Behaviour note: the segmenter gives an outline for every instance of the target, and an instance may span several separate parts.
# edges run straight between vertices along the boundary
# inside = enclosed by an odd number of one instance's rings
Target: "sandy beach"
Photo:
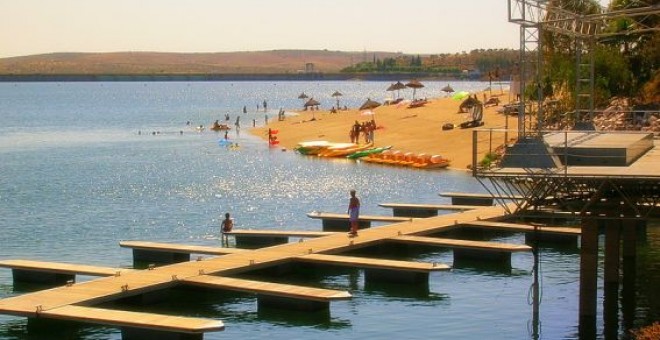
[[[472,162],[473,128],[461,129],[457,125],[469,119],[468,114],[459,112],[459,106],[461,102],[448,97],[429,98],[429,101],[424,107],[410,108],[406,105],[397,105],[381,106],[372,110],[373,115],[366,114],[354,108],[336,113],[331,113],[327,110],[313,111],[301,111],[298,116],[289,116],[279,122],[276,117],[272,117],[267,127],[252,128],[250,132],[267,140],[267,128],[279,130],[277,137],[280,142],[279,147],[292,149],[301,141],[326,140],[332,142],[350,142],[349,131],[355,121],[363,122],[374,118],[378,127],[375,133],[375,146],[392,146],[394,150],[405,152],[436,154],[443,156],[451,161],[450,169],[466,170]],[[492,94],[500,99],[500,106],[489,106],[484,109],[483,119],[484,125],[478,129],[504,129],[507,124],[507,116],[496,111],[508,102],[508,93]],[[494,131],[491,143],[488,132],[478,134],[478,160],[481,160],[486,153],[504,142],[504,133]],[[515,130],[517,126],[517,117],[511,114],[508,118],[508,130]],[[443,130],[442,126],[448,123],[456,125],[453,130]],[[477,93],[477,98],[482,99],[483,93]],[[365,142],[361,137],[361,143]]]

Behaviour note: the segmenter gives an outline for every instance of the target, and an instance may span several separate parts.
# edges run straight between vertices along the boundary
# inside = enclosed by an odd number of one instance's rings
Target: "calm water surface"
[[[164,83],[0,83],[0,259],[30,259],[129,267],[133,264],[131,251],[117,246],[120,240],[148,240],[219,246],[219,217],[228,210],[235,218],[237,228],[321,230],[320,222],[306,218],[307,211],[344,212],[349,189],[356,188],[366,214],[390,214],[376,204],[383,202],[448,203],[437,195],[441,191],[478,191],[481,186],[466,173],[454,171],[410,171],[344,161],[321,161],[270,148],[244,129],[238,135],[233,130],[229,136],[241,146],[237,151],[218,146],[219,135],[209,131],[198,133],[192,126],[207,125],[229,113],[231,125],[240,114],[242,127],[264,124],[265,115],[276,117],[278,108],[299,108],[298,93],[305,91],[328,107],[336,103],[329,95],[338,90],[344,94],[341,105],[357,106],[368,97],[382,101],[388,82],[219,82],[197,83]],[[330,313],[302,314],[272,310],[257,311],[255,298],[249,295],[177,292],[170,301],[147,308],[158,312],[223,319],[227,331],[207,334],[206,339],[245,338],[291,339],[380,338],[420,339],[437,338],[484,339],[577,339],[579,260],[578,249],[541,249],[542,300],[540,326],[534,328],[529,290],[532,280],[532,254],[513,254],[511,270],[466,267],[431,275],[428,287],[365,284],[362,272],[354,270],[296,275],[277,280],[352,291],[354,299],[331,304]],[[658,263],[659,230],[650,227],[648,245],[640,255],[640,276],[634,324],[644,324],[658,319],[658,297],[653,288],[660,280]],[[0,316],[0,339],[31,339],[25,318]],[[62,338],[119,339],[121,334],[115,328],[83,327]],[[393,258],[452,263],[451,251],[386,254]],[[0,271],[0,299],[26,292],[21,287],[13,288],[10,269]],[[430,82],[417,96],[439,96],[446,83]],[[487,83],[451,83],[456,90],[482,90]],[[494,240],[516,243],[524,242],[522,235],[500,236]],[[255,111],[265,99],[268,103],[269,112]],[[249,114],[239,113],[245,105]]]

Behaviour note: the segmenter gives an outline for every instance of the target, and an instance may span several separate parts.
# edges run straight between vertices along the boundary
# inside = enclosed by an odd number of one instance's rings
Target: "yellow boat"
[[[324,157],[344,157],[350,154],[360,151],[368,149],[373,147],[373,142],[362,146],[361,145],[350,143],[354,145],[343,147],[345,146],[335,146],[327,148],[323,151],[319,153],[319,156]]]

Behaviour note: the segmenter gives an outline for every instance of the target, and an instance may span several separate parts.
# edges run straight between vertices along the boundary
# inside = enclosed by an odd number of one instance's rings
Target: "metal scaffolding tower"
[[[622,18],[645,18],[660,15],[660,6],[656,3],[651,5],[643,1],[629,2],[631,8],[606,11],[602,9],[596,14],[585,14],[575,13],[560,7],[560,1],[546,0],[508,0],[508,21],[520,25],[520,49],[519,72],[520,89],[519,120],[519,139],[530,135],[526,132],[525,115],[537,114],[536,130],[541,130],[543,121],[541,80],[543,68],[541,33],[547,31],[572,38],[574,43],[576,84],[574,96],[574,118],[578,128],[583,127],[593,119],[594,103],[594,54],[595,44],[598,39],[614,35],[653,32],[660,32],[660,27],[646,25],[644,20],[637,20],[634,25],[624,32],[610,32],[606,29],[610,21]],[[525,89],[530,82],[538,87],[536,105],[526,105]],[[574,6],[590,3],[586,0],[573,0]]]

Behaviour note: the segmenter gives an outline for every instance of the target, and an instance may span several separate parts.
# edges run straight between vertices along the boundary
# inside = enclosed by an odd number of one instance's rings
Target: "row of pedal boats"
[[[373,143],[361,145],[353,143],[334,143],[326,141],[311,141],[299,143],[295,150],[302,155],[313,155],[321,157],[344,157],[350,159],[358,159],[365,162],[389,165],[410,167],[424,169],[435,169],[447,167],[451,162],[440,155],[433,155],[422,153],[418,154],[410,152],[404,152],[397,150],[392,150],[392,146],[374,147]]]

